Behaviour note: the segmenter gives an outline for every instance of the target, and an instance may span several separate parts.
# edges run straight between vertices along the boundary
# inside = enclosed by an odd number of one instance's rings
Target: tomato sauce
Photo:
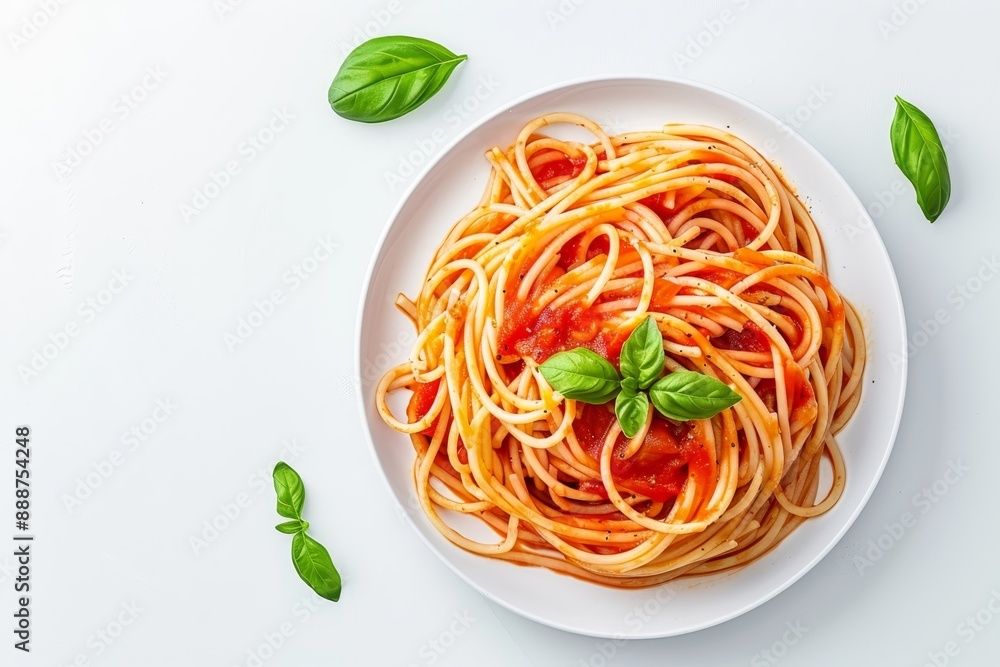
[[[807,423],[815,419],[818,411],[818,405],[811,385],[806,378],[803,370],[793,360],[787,360],[784,364],[784,375],[787,405],[789,406],[789,422],[797,421]],[[769,378],[761,380],[756,387],[756,391],[768,409],[775,412],[777,408],[775,380]]]
[[[702,184],[680,188],[669,192],[656,193],[638,201],[654,211],[664,222],[669,223],[675,214],[703,193],[707,189]]]
[[[514,354],[534,359],[537,363],[542,363],[555,353],[585,346],[617,366],[623,343],[631,332],[616,330],[607,324],[605,316],[584,308],[578,303],[570,303],[557,308],[546,306],[536,316],[530,300],[524,304],[511,299],[506,302],[504,317],[498,333],[498,352],[503,355]]]
[[[561,249],[559,255],[558,266],[567,271],[585,262],[601,256],[606,257],[609,253],[609,244],[607,236],[600,236],[592,240],[587,249],[585,257],[582,261],[577,261],[580,244],[583,238],[582,234],[574,237],[565,243]],[[624,240],[620,240],[617,266],[621,267],[641,260],[637,250]],[[642,275],[640,271],[635,275]]]
[[[575,264],[574,257],[581,237],[575,237],[562,248],[559,265],[538,280],[530,295],[523,303],[512,296],[517,289],[520,276],[510,275],[506,289],[510,296],[505,302],[503,319],[498,330],[498,354],[530,357],[540,364],[555,353],[585,346],[617,366],[622,346],[631,331],[623,331],[609,324],[607,316],[584,307],[578,300],[555,307],[551,304],[538,311],[534,305],[538,295],[563,274],[566,268]],[[588,256],[598,257],[607,251],[607,238],[597,238],[588,250]],[[603,248],[598,244],[603,240]]]
[[[692,274],[694,276],[713,283],[728,290],[738,283],[744,276],[739,273],[725,269],[709,269]]]
[[[748,244],[756,239],[761,232],[753,225],[747,221],[741,218],[740,221],[745,241]]]
[[[583,170],[587,162],[586,158],[582,157],[569,158],[564,156],[563,158],[549,161],[531,169],[532,174],[538,183],[543,183],[549,180],[559,177],[568,177],[572,178],[578,176]]]
[[[577,256],[583,236],[582,234],[571,239],[563,245],[559,255],[558,266],[567,271],[583,262],[577,262]],[[588,248],[586,259],[589,260],[601,254],[607,255],[609,245],[606,237],[600,237],[592,242]]]
[[[681,288],[679,284],[669,281],[655,278],[653,286],[653,292],[650,303],[650,310],[660,312],[666,312],[670,307],[669,302],[680,292]]]
[[[440,379],[431,382],[418,384],[411,397],[409,402],[407,411],[413,421],[419,421],[430,411],[438,392]],[[428,436],[432,436],[437,426],[436,420],[420,433]]]
[[[664,201],[667,197],[667,193],[661,192],[639,200],[639,202],[649,208],[661,218],[661,220],[668,221],[676,212],[676,207],[667,206]]]
[[[752,321],[748,321],[744,326],[742,331],[727,329],[723,335],[712,339],[713,345],[720,349],[760,353],[770,353],[770,341],[760,328]]]
[[[773,266],[777,263],[761,252],[745,247],[740,247],[733,254],[734,259],[761,266]]]
[[[436,397],[441,380],[439,379],[431,382],[418,384],[410,399],[408,407],[408,413],[412,421],[419,421],[430,411]],[[447,449],[443,444],[437,455],[437,463],[450,472],[455,472],[448,459]],[[468,464],[468,453],[463,441],[459,437],[457,452],[459,461],[463,464]],[[428,427],[419,433],[432,438],[439,421],[435,419]]]
[[[788,403],[790,407],[790,422],[799,421],[808,422],[814,420],[818,412],[817,402],[811,385],[806,378],[804,372],[798,364],[791,360],[787,360],[784,364],[786,392]]]
[[[713,174],[708,174],[707,176],[733,185],[738,184],[740,179],[737,177],[732,175],[720,173],[715,173]]]
[[[711,456],[695,422],[676,422],[655,416],[648,432],[637,452],[628,459],[621,458],[629,442],[623,435],[619,435],[612,455],[611,470],[613,480],[618,488],[641,494],[656,502],[669,502],[682,492],[689,473],[694,474],[700,486],[714,483],[715,472]],[[581,447],[598,463],[605,438],[615,419],[614,413],[606,406],[578,404],[578,412],[574,424],[574,430]],[[580,489],[607,497],[600,480],[581,482]]]

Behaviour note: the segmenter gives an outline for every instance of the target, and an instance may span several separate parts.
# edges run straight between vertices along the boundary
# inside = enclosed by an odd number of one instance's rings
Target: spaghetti
[[[378,410],[389,427],[410,435],[415,450],[414,479],[420,506],[443,536],[470,552],[553,570],[612,586],[636,587],[743,566],[769,552],[803,521],[831,509],[845,489],[845,464],[835,439],[858,405],[866,351],[860,319],[826,277],[822,241],[808,212],[775,170],[754,148],[728,132],[705,126],[670,124],[660,130],[608,136],[595,121],[570,113],[552,113],[526,124],[509,150],[489,149],[490,176],[481,202],[452,228],[437,250],[416,298],[397,297],[396,305],[416,327],[417,339],[408,361],[386,372],[375,391]],[[695,371],[717,378],[744,398],[710,419],[680,422],[649,412],[641,430],[631,440],[623,435],[611,406],[587,405],[561,396],[545,381],[538,366],[557,352],[585,346],[617,366],[623,341],[646,317],[652,317],[663,337],[667,371]],[[444,521],[450,511],[477,516],[500,536],[482,543],[466,536]],[[540,133],[553,124],[574,124],[594,134],[593,143],[563,140]],[[391,414],[387,396],[401,389],[412,391],[403,421]],[[832,483],[821,494],[823,460],[832,472]]]

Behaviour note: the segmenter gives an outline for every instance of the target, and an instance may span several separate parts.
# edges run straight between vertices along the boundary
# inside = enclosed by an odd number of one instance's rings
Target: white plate
[[[361,378],[359,402],[375,458],[398,505],[425,542],[454,571],[491,600],[536,621],[571,632],[602,637],[654,638],[683,634],[726,621],[765,602],[795,582],[828,553],[853,523],[871,494],[889,457],[903,407],[906,363],[891,363],[890,354],[905,360],[905,320],[895,275],[884,247],[860,201],[837,171],[809,144],[766,112],[732,95],[692,82],[645,76],[591,78],[547,88],[503,107],[454,140],[411,186],[392,215],[375,252],[363,292],[358,323],[357,374]],[[392,305],[397,291],[413,296],[435,248],[453,223],[478,202],[489,170],[482,153],[494,145],[508,147],[527,120],[551,111],[570,111],[590,116],[611,132],[657,128],[667,122],[703,123],[729,129],[775,160],[812,212],[825,241],[831,276],[838,289],[857,307],[865,323],[871,345],[861,404],[848,427],[839,437],[848,470],[847,486],[841,501],[827,514],[804,523],[769,555],[732,574],[683,580],[652,589],[615,590],[536,568],[523,567],[467,553],[441,537],[416,505],[412,477],[413,454],[408,437],[386,427],[374,409],[373,390],[382,372],[405,359],[414,340],[413,329]]]

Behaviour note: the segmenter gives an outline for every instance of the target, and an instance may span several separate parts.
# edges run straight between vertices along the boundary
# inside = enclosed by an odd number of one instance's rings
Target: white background
[[[1000,645],[1000,579],[995,492],[1000,453],[994,424],[998,394],[996,255],[1000,241],[993,159],[999,149],[996,8],[965,1],[800,3],[745,0],[717,2],[538,2],[450,3],[416,0],[345,2],[52,2],[5,0],[0,18],[0,413],[1,490],[0,545],[11,544],[14,427],[32,427],[33,651],[29,656],[12,649],[13,558],[0,547],[0,663],[80,665],[685,665],[996,664]],[[574,636],[532,623],[486,601],[436,559],[398,516],[362,437],[353,386],[354,321],[363,274],[387,216],[414,175],[406,163],[421,142],[432,154],[487,112],[542,85],[605,71],[685,76],[739,94],[791,123],[839,169],[869,208],[895,265],[906,307],[911,346],[908,398],[896,449],[866,511],[830,555],[788,591],[735,621],[683,637],[625,643]],[[325,92],[345,53],[364,32],[426,36],[470,57],[439,96],[404,119],[374,127],[343,121],[329,110]],[[933,226],[922,219],[911,190],[892,162],[887,132],[897,92],[933,117],[948,146],[955,194],[947,211]],[[341,603],[316,602],[288,562],[288,536],[278,535],[268,469],[281,457],[301,471],[308,487],[307,518],[345,576]],[[277,289],[282,300],[242,344],[227,344],[226,337]],[[240,168],[196,216],[181,212],[231,160]],[[338,248],[305,279],[294,276],[322,242]],[[272,124],[277,131],[259,150],[243,143]],[[68,147],[88,153],[66,173]]]

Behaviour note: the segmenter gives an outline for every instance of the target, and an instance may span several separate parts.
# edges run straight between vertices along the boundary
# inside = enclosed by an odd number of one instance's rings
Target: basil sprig
[[[606,359],[586,348],[580,347],[553,355],[539,367],[540,372],[553,388],[564,397],[590,404],[604,404],[614,398],[616,417],[626,437],[632,438],[640,431],[648,416],[650,402],[664,416],[677,420],[708,419],[742,400],[741,396],[716,378],[691,371],[673,372],[662,378],[665,362],[662,335],[652,317],[647,317],[629,336],[623,345],[620,359],[621,375]]]
[[[292,544],[292,558],[294,567],[302,580],[321,596],[335,602],[339,600],[342,588],[341,579],[326,548],[305,533],[310,524],[301,517],[305,499],[305,490],[303,482],[295,470],[283,462],[278,462],[273,471],[273,481],[277,499],[277,514],[293,520],[276,525],[276,529],[280,532],[293,535]]]
[[[915,188],[918,203],[925,217],[932,223],[940,216],[949,201],[951,193],[951,183],[947,157],[935,126],[926,114],[912,104],[896,96],[897,106],[890,130],[890,137],[895,163]]]
[[[468,56],[456,54],[439,44],[425,39],[403,36],[386,36],[372,39],[355,48],[348,56],[335,76],[329,91],[329,103],[335,112],[346,119],[370,123],[384,122],[404,115],[417,108],[436,94],[448,80],[453,71]]]

